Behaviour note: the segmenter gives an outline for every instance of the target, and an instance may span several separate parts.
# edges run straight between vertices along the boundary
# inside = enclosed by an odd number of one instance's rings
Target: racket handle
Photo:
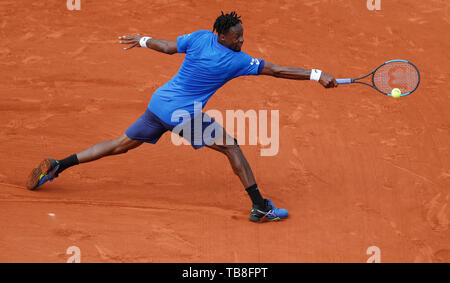
[[[351,79],[337,79],[336,82],[337,80],[338,84],[350,84],[354,81]]]

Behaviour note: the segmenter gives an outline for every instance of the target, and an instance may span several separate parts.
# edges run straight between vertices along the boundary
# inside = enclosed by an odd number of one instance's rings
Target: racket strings
[[[374,83],[376,87],[381,91],[387,94],[391,93],[392,89],[396,88],[400,89],[402,93],[408,93],[416,89],[418,85],[419,81],[419,74],[416,68],[412,65],[408,63],[404,62],[392,62],[382,66],[375,72],[374,77]]]

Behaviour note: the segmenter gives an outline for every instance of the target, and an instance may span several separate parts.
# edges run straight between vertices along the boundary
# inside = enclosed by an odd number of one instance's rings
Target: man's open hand
[[[334,77],[330,74],[323,72],[320,78],[319,82],[323,87],[328,88],[334,88],[338,86],[338,84]]]
[[[137,34],[138,35],[126,35],[119,37],[120,43],[121,44],[127,44],[131,45],[123,49],[127,50],[131,49],[135,47],[140,47],[140,39],[143,37],[141,36]]]

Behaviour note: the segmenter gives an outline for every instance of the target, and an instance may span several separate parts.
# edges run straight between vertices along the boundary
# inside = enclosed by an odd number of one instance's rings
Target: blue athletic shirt
[[[172,122],[172,113],[177,110],[185,110],[194,116],[194,102],[202,103],[202,109],[213,94],[228,81],[239,76],[254,75],[259,75],[264,67],[264,60],[253,58],[243,52],[237,52],[230,49],[221,44],[217,40],[217,35],[210,31],[206,30],[200,30],[190,34],[182,35],[177,38],[177,49],[178,53],[186,53],[184,61],[177,74],[169,81],[164,85],[155,91],[147,108],[167,124],[176,125],[180,122]]]

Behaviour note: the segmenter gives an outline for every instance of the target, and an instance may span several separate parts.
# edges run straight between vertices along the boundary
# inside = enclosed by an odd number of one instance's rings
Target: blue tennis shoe
[[[57,160],[51,159],[44,159],[39,165],[39,166],[33,169],[28,178],[26,185],[29,190],[34,190],[48,181],[52,182],[54,178],[59,177],[57,172],[60,166]]]
[[[249,216],[250,221],[257,222],[261,222],[262,220],[275,221],[284,219],[288,217],[288,211],[285,209],[278,208],[272,203],[270,199],[265,199],[264,201],[266,209],[262,210],[258,209],[254,205],[250,213],[250,218]]]

